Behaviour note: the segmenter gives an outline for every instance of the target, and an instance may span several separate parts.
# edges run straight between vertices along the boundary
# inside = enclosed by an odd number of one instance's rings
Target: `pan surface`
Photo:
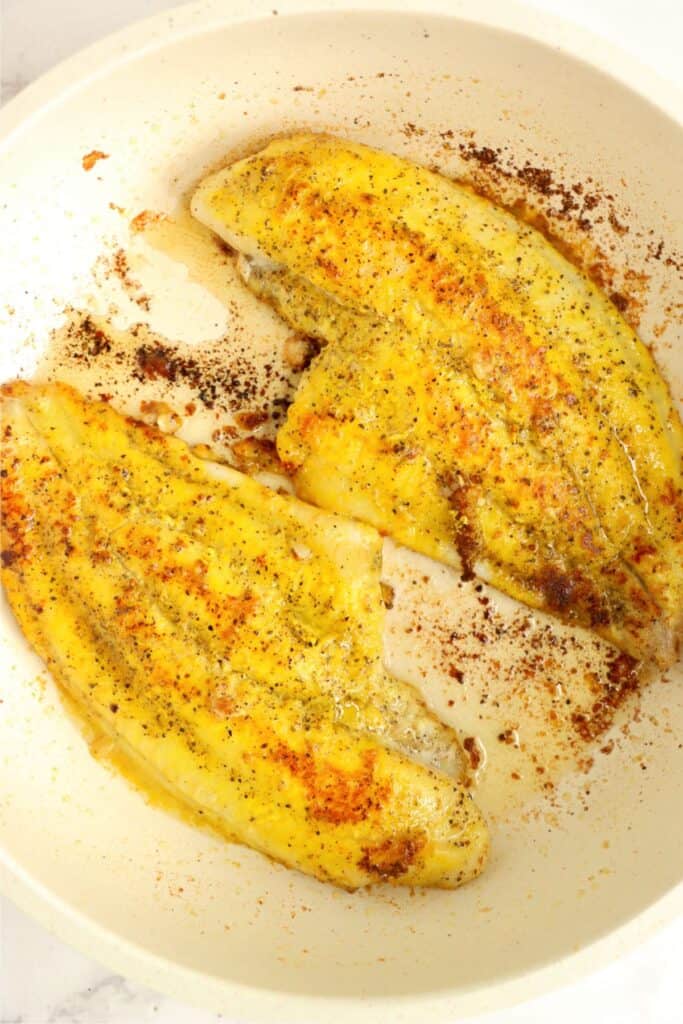
[[[144,210],[172,214],[192,184],[227,155],[295,126],[328,130],[440,167],[510,201],[524,197],[548,218],[553,230],[586,252],[598,252],[616,293],[627,297],[680,405],[683,398],[683,338],[679,321],[683,204],[683,123],[679,96],[632,60],[561,23],[496,0],[411,3],[360,1],[350,9],[295,0],[279,5],[235,2],[191,4],[134,26],[67,61],[20,95],[0,115],[0,236],[2,247],[0,379],[33,372],[67,306],[108,308],[97,267],[131,244],[131,221]],[[683,782],[683,674],[680,665],[643,692],[615,723],[614,746],[559,780],[553,794],[492,799],[494,855],[485,875],[462,891],[414,893],[388,889],[352,894],[333,890],[187,826],[145,800],[92,755],[3,604],[0,617],[0,884],[9,895],[61,936],[119,970],[180,997],[249,1020],[376,1020],[438,1020],[501,1006],[576,976],[639,940],[683,907],[681,786]],[[137,257],[161,332],[194,345],[231,330],[226,311],[179,267],[140,252]],[[430,662],[423,685],[438,710],[461,727],[437,631],[416,652],[403,620],[424,602],[425,620],[436,622],[434,604],[466,602],[453,575],[429,568],[431,582],[415,605],[400,605],[388,619],[386,658],[409,674]],[[422,562],[406,560],[395,572],[421,579]],[[568,195],[597,197],[575,205],[563,219],[558,215]]]

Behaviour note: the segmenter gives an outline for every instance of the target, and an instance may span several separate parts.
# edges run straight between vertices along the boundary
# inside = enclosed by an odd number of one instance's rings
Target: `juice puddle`
[[[292,332],[245,288],[225,247],[191,217],[184,205],[173,218],[150,215],[134,219],[129,248],[101,256],[93,270],[93,286],[85,301],[86,309],[67,309],[65,323],[54,332],[36,373],[37,379],[65,379],[87,396],[107,398],[118,411],[158,424],[193,445],[205,444],[217,458],[239,465],[249,447],[238,443],[248,438],[265,457],[297,382],[296,360],[304,355],[306,346],[286,347]]]
[[[418,686],[438,715],[458,729],[470,758],[477,803],[491,820],[513,814],[526,802],[544,794],[551,806],[558,783],[570,773],[582,776],[592,768],[595,758],[608,756],[622,737],[613,726],[622,721],[627,709],[618,707],[638,688],[637,676],[623,672],[624,659],[610,644],[584,631],[566,626],[539,612],[535,612],[478,581],[464,581],[452,570],[385,540],[382,576],[394,591],[394,603],[386,618],[385,655],[388,670]]]

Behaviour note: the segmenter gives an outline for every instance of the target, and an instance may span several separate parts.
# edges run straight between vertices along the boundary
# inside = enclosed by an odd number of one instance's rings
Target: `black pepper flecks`
[[[259,362],[252,354],[240,331],[199,346],[169,340],[153,332],[141,323],[122,331],[114,328],[110,320],[70,309],[66,325],[54,333],[46,376],[57,378],[66,374],[95,396],[115,400],[156,383],[161,397],[172,405],[175,392],[183,398],[176,406],[182,415],[190,416],[200,410],[231,416],[236,426],[222,424],[214,430],[214,441],[228,441],[227,435],[218,437],[221,431],[234,432],[234,437],[257,430],[260,435],[272,436],[291,402],[300,371],[274,356],[271,360]]]

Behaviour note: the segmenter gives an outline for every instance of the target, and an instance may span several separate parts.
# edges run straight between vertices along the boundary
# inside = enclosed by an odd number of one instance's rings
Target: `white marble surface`
[[[0,897],[0,1024],[145,1024],[212,1024],[226,1018],[182,1005],[112,973],[49,935],[6,900]],[[683,955],[683,920],[669,926],[628,956],[569,988],[541,997],[514,1009],[481,1018],[482,1024],[574,1024],[578,1020],[591,1024],[681,1024],[683,1017],[680,963]],[[172,5],[166,0],[0,0],[2,99],[6,101],[40,73],[79,48],[130,21]],[[536,7],[557,13],[606,37],[683,87],[681,44],[683,37],[683,4],[677,0],[531,0]]]

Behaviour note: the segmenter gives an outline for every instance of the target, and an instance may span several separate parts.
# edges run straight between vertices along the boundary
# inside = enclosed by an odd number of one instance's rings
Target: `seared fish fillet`
[[[455,733],[432,715],[413,689],[386,675],[381,664],[381,639],[384,611],[379,580],[380,539],[375,531],[279,495],[239,473],[198,459],[183,443],[117,414],[107,404],[87,402],[66,385],[13,383],[3,387],[2,580],[21,629],[70,699],[106,733],[131,764],[221,833],[318,878],[351,888],[387,879],[403,884],[455,887],[479,873],[487,856],[487,829],[461,780],[460,748]]]
[[[536,230],[459,184],[396,157],[332,137],[299,135],[277,140],[262,151],[207,178],[194,194],[192,212],[239,252],[245,281],[296,329],[328,343],[306,373],[278,439],[279,455],[292,470],[298,495],[322,507],[357,517],[409,546],[483,578],[519,600],[596,631],[636,659],[668,666],[675,658],[683,621],[683,427],[649,351],[606,297]]]

